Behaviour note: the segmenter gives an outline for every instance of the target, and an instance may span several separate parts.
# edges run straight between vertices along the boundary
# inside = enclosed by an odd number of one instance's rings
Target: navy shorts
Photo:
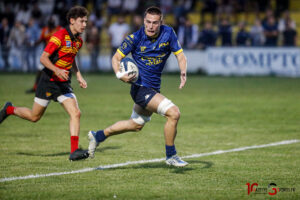
[[[148,88],[146,87],[133,84],[132,84],[130,93],[132,98],[135,103],[145,109],[147,105],[156,93],[158,93],[158,92],[151,88]]]

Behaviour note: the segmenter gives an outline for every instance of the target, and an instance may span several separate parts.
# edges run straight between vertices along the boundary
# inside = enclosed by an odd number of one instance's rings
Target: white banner
[[[206,52],[206,60],[204,68],[206,72],[210,75],[275,75],[279,76],[300,77],[300,48],[249,48],[251,47],[243,48],[236,48],[208,48]]]

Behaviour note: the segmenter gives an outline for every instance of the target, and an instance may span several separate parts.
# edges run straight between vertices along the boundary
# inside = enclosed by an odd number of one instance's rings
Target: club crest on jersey
[[[122,49],[126,49],[127,47],[127,43],[124,42],[122,46]]]
[[[66,47],[71,47],[71,41],[67,40],[66,41]]]
[[[146,46],[141,46],[140,49],[141,47],[141,52],[144,52],[146,48]]]
[[[76,42],[76,48],[78,49],[80,45],[80,42]]]

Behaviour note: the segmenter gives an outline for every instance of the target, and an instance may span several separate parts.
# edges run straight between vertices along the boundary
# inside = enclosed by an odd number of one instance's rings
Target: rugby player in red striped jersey
[[[70,130],[71,150],[69,160],[78,160],[88,158],[88,152],[85,150],[78,149],[80,126],[80,111],[76,97],[70,85],[71,81],[71,75],[70,70],[73,69],[81,88],[87,88],[87,83],[83,78],[75,61],[75,57],[82,45],[82,40],[79,35],[84,32],[87,24],[87,18],[88,12],[85,7],[77,6],[71,8],[67,14],[67,18],[69,25],[65,28],[58,31],[51,37],[40,58],[40,62],[46,67],[43,70],[41,79],[38,84],[32,109],[21,107],[13,106],[11,102],[6,102],[3,108],[0,112],[0,123],[10,115],[14,115],[32,122],[37,122],[42,116],[51,100],[59,101],[70,117],[70,121],[69,126]]]

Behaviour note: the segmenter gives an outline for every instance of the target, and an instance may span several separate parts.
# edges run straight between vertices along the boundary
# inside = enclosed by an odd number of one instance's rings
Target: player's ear
[[[72,26],[75,22],[75,19],[74,18],[70,18],[70,23]]]

